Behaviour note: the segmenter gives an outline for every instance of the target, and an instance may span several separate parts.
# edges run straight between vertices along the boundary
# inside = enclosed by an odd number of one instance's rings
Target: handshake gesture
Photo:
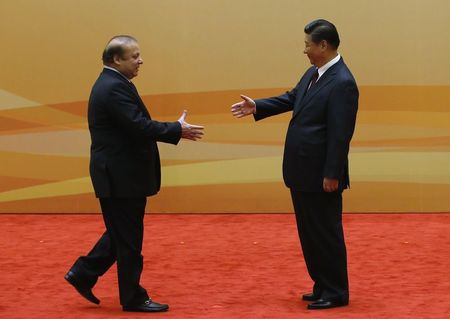
[[[180,137],[187,139],[195,141],[202,138],[202,137],[204,133],[204,127],[202,126],[196,125],[192,125],[186,122],[185,119],[187,115],[187,110],[184,110],[183,114],[181,116],[178,120],[182,127],[182,136]]]

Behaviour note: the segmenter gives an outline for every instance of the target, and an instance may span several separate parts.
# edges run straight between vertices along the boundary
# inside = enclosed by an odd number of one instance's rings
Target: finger
[[[189,136],[200,136],[204,135],[204,131],[202,130],[189,130],[186,135]]]
[[[236,109],[233,109],[232,111],[232,115],[238,118],[240,118],[249,114],[245,108],[243,107],[243,103],[241,104],[242,106]]]
[[[201,139],[202,137],[202,135],[190,135],[188,138],[191,140],[195,141]]]
[[[188,124],[191,129],[196,129],[203,130],[204,128],[204,126],[198,125],[196,125]]]
[[[192,132],[190,133],[195,134],[199,134],[203,135],[204,134],[204,130],[202,129],[195,129],[190,131]]]
[[[339,181],[337,181],[335,185],[334,191],[337,191],[339,188]]]
[[[231,110],[234,111],[232,110],[236,110],[242,107],[243,103],[244,102],[240,102],[236,103],[231,106]]]
[[[201,133],[191,133],[193,134],[189,134],[189,136],[196,137],[201,137],[205,134]]]
[[[244,109],[241,108],[239,109],[232,110],[232,114],[236,116],[241,115],[244,113]]]
[[[188,135],[183,136],[184,139],[195,140],[197,139],[196,136],[194,136],[190,134]]]

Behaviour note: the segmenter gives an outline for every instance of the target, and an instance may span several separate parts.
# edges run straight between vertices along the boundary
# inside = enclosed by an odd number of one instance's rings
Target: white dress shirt
[[[322,67],[318,68],[318,73],[319,75],[317,80],[317,82],[320,78],[328,69],[339,61],[341,57],[339,53],[338,54],[335,58],[334,58],[324,65]]]

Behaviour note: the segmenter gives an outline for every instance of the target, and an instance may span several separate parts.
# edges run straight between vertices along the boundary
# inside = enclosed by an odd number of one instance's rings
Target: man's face
[[[140,65],[144,63],[140,55],[140,49],[138,44],[132,42],[124,47],[125,50],[122,56],[116,56],[114,59],[116,65],[117,70],[127,77],[129,80],[137,76]]]
[[[312,41],[311,36],[312,35],[305,34],[305,42],[304,40],[305,45],[304,54],[306,54],[308,57],[311,63],[317,67],[320,67],[321,62],[323,58],[324,49],[323,44],[322,42],[317,43],[317,44]]]

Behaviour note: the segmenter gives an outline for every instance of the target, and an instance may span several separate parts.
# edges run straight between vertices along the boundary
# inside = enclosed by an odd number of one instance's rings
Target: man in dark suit
[[[348,159],[349,145],[354,131],[359,93],[354,78],[337,51],[340,42],[337,30],[333,24],[325,20],[315,20],[305,27],[305,53],[313,65],[302,77],[294,89],[280,96],[257,100],[241,95],[243,101],[235,104],[231,108],[233,115],[239,118],[251,114],[258,120],[288,111],[293,111],[286,137],[283,164],[283,174],[285,183],[290,189],[303,253],[309,274],[314,283],[312,292],[303,295],[303,299],[312,302],[308,305],[308,309],[322,309],[348,305],[349,295],[346,254],[342,222],[342,191],[349,186]]]
[[[181,138],[196,140],[202,137],[203,127],[185,123],[186,111],[176,122],[159,122],[152,119],[131,80],[138,74],[139,67],[143,62],[137,40],[130,36],[116,36],[109,41],[103,53],[104,69],[92,88],[88,108],[88,120],[92,143],[91,149],[90,173],[96,196],[99,198],[106,230],[99,240],[87,255],[79,257],[64,278],[84,297],[95,304],[101,303],[91,291],[97,280],[117,261],[120,302],[124,311],[156,312],[169,310],[167,305],[152,301],[144,288],[140,286],[140,278],[143,267],[143,258],[141,254],[144,228],[143,223],[147,196],[155,195],[159,191],[161,181],[160,160],[156,141],[177,144]]]

